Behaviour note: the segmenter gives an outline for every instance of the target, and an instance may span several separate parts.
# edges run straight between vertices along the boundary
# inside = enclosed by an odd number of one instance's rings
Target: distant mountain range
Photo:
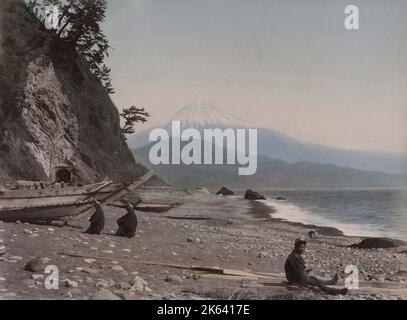
[[[279,159],[290,164],[306,161],[324,164],[330,164],[338,166],[371,171],[378,171],[393,174],[406,172],[407,162],[407,157],[377,152],[371,152],[348,150],[308,143],[297,140],[286,135],[270,129],[264,128],[258,128],[258,154],[267,156],[273,159]],[[210,104],[207,103],[191,104],[173,115],[172,120],[180,120],[182,128],[195,128],[199,130],[215,128],[225,129],[226,128],[255,128],[255,126],[239,118],[222,111]],[[147,129],[129,138],[128,143],[129,147],[133,149],[137,149],[149,144],[148,138],[151,129]],[[171,122],[169,122],[161,127],[170,131],[171,126]]]
[[[257,173],[253,176],[239,176],[237,173],[238,169],[238,165],[166,165],[152,166],[148,158],[150,148],[147,146],[133,151],[136,161],[145,166],[154,169],[160,177],[170,184],[182,187],[203,187],[214,188],[224,186],[247,188],[260,188],[264,189],[275,188],[297,188],[301,189],[312,188],[364,188],[387,187],[399,187],[402,182],[402,176],[372,171],[366,171],[327,164],[320,164],[309,162],[301,162],[289,164],[281,160],[277,160],[264,156],[258,156],[258,168]]]
[[[214,187],[222,185],[239,187],[274,188],[353,188],[376,187],[400,187],[404,167],[407,162],[405,157],[381,153],[346,150],[302,142],[270,129],[258,128],[258,168],[256,176],[238,176],[237,171],[238,166],[200,165],[162,165],[153,167],[162,178],[168,182],[179,186],[192,187],[199,186]],[[239,118],[224,112],[209,103],[191,104],[173,115],[172,120],[181,121],[181,128],[195,128],[202,132],[203,129],[250,128],[256,127]],[[130,138],[128,143],[137,161],[146,166],[151,167],[148,157],[150,146],[148,139],[151,128],[142,132]],[[161,127],[171,133],[171,121]]]

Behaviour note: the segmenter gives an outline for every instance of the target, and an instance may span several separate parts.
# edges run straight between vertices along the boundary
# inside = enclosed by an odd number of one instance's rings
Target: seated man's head
[[[295,244],[294,251],[299,254],[303,254],[305,252],[306,246],[306,241],[299,238],[295,240]]]

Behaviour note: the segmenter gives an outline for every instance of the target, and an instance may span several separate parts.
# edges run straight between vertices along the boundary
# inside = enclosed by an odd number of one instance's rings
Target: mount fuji
[[[398,174],[404,171],[407,160],[405,157],[383,153],[359,151],[342,149],[310,143],[300,141],[282,133],[273,130],[268,128],[258,128],[254,124],[221,110],[212,104],[204,102],[189,104],[181,109],[173,115],[169,122],[161,127],[171,133],[171,121],[181,121],[181,129],[192,128],[203,131],[203,129],[248,128],[256,128],[258,129],[258,155],[280,160],[289,164],[294,164],[300,162],[311,162],[317,164],[331,165],[367,171],[374,171],[392,174]],[[131,149],[139,149],[149,145],[149,134],[152,129],[147,129],[129,138],[128,144]]]
[[[180,121],[183,127],[200,129],[201,128],[217,128],[221,127],[238,128],[246,128],[250,126],[248,122],[242,119],[221,110],[216,107],[212,104],[204,102],[190,104],[181,109],[173,115],[172,120],[173,122],[175,120]]]

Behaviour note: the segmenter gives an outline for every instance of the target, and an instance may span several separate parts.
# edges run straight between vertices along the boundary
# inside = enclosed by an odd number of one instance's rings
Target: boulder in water
[[[247,190],[245,195],[244,199],[249,200],[266,200],[266,198],[262,195],[257,192],[255,192],[251,190]]]
[[[234,194],[235,193],[231,190],[225,187],[223,187],[215,194],[219,195],[228,196],[233,196]]]

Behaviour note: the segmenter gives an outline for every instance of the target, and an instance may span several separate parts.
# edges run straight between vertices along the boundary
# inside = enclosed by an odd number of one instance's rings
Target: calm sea
[[[277,211],[273,216],[291,221],[317,225],[334,227],[343,231],[346,235],[382,237],[389,237],[407,240],[407,190],[403,189],[371,189],[367,190],[306,190],[280,191],[264,192],[268,199],[266,202],[274,207]],[[276,197],[283,197],[288,200],[283,201],[276,201]]]

